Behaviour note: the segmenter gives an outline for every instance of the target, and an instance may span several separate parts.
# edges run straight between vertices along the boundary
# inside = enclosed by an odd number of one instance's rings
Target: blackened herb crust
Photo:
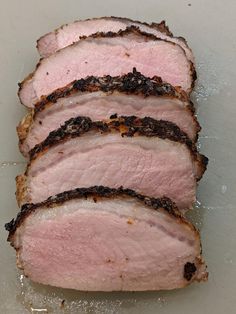
[[[186,53],[182,47],[175,43],[174,42],[163,39],[161,39],[152,34],[141,31],[137,26],[132,25],[132,26],[127,27],[125,30],[121,30],[117,32],[98,32],[89,36],[83,36],[80,38],[86,40],[90,40],[94,38],[107,38],[122,37],[130,35],[135,35],[140,36],[145,38],[145,40],[164,41],[176,46],[177,46],[182,50],[186,57],[187,59]],[[192,61],[188,60],[190,67],[190,74],[192,82],[191,86],[192,87],[188,90],[189,94],[194,86],[194,83],[197,77],[195,67]],[[21,99],[20,92],[23,87],[27,82],[27,81],[33,77],[35,72],[33,72],[20,83],[19,84],[19,89],[18,94]],[[35,70],[39,67],[44,60],[44,58],[41,58],[38,63]],[[79,43],[77,42],[73,44],[70,46],[76,45]],[[55,52],[60,54],[60,51]]]
[[[97,202],[99,199],[104,198],[129,197],[135,198],[140,201],[147,206],[153,209],[157,210],[162,208],[166,211],[171,215],[177,218],[183,219],[178,209],[174,203],[167,197],[157,198],[148,197],[137,193],[130,189],[124,189],[121,187],[117,189],[113,189],[108,187],[100,186],[95,186],[88,188],[79,188],[61,193],[55,196],[51,197],[44,201],[36,204],[24,204],[18,214],[16,219],[12,219],[9,223],[5,224],[6,231],[9,231],[9,235],[8,240],[13,236],[16,230],[27,217],[41,207],[50,208],[62,204],[67,201],[78,198],[78,199],[85,198],[83,199],[91,198]]]
[[[89,93],[99,91],[110,94],[114,92],[130,95],[137,95],[141,97],[150,97],[148,96],[175,98],[187,103],[186,110],[192,115],[193,123],[195,126],[195,137],[192,141],[196,142],[198,138],[198,134],[201,128],[196,118],[194,105],[189,99],[186,93],[177,87],[174,87],[167,83],[162,82],[162,79],[158,77],[148,78],[143,75],[134,68],[132,72],[122,76],[113,77],[109,76],[97,77],[91,76],[84,79],[77,80],[69,84],[65,87],[58,89],[48,96],[42,97],[41,101],[36,104],[34,110],[31,110],[21,121],[17,128],[19,139],[19,143],[21,144],[25,141],[33,123],[39,113],[54,105],[59,99],[73,96],[77,93]]]
[[[184,278],[188,281],[190,281],[194,275],[196,273],[197,269],[194,263],[187,262],[184,266]]]
[[[35,106],[35,113],[41,111],[50,103],[54,103],[60,98],[70,96],[79,91],[84,92],[90,92],[101,91],[110,93],[116,91],[127,94],[140,95],[144,97],[153,96],[168,96],[179,99],[184,101],[188,101],[188,97],[184,91],[177,87],[173,87],[171,84],[163,82],[161,78],[157,76],[150,78],[146,77],[136,70],[136,68],[133,68],[133,72],[120,76],[113,77],[108,75],[102,77],[98,77],[90,76],[84,79],[77,80],[69,84],[65,87],[58,89],[49,95],[42,97],[40,101]]]
[[[196,148],[194,144],[185,133],[178,126],[171,122],[162,120],[156,120],[150,117],[140,118],[133,116],[125,116],[117,117],[112,116],[109,121],[92,121],[89,117],[78,117],[69,119],[57,130],[50,132],[49,136],[41,143],[35,146],[29,153],[31,160],[36,158],[38,154],[44,151],[50,147],[58,144],[70,138],[78,137],[91,130],[96,130],[103,133],[116,132],[120,132],[121,136],[132,137],[136,135],[150,137],[156,137],[182,143],[188,146],[192,153],[196,154]]]
[[[197,178],[199,181],[205,171],[208,163],[208,157],[198,153],[195,143],[190,140],[186,133],[181,130],[178,126],[171,122],[162,120],[156,120],[150,117],[140,118],[133,116],[124,116],[118,117],[115,115],[111,116],[109,121],[93,121],[89,118],[79,116],[75,118],[72,118],[67,121],[57,130],[50,132],[49,136],[41,143],[36,145],[29,153],[30,159],[31,161],[37,158],[39,154],[43,153],[52,146],[56,145],[68,139],[78,137],[92,130],[103,133],[118,132],[120,133],[122,137],[144,136],[149,137],[157,137],[181,143],[187,146],[194,159],[197,160],[201,168],[201,176]]]

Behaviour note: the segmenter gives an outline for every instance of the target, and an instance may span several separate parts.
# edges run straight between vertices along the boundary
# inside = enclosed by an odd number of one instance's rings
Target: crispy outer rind
[[[194,83],[197,77],[196,75],[196,71],[194,65],[192,61],[188,60],[185,52],[184,49],[177,44],[169,41],[158,38],[155,35],[144,32],[141,31],[138,27],[134,26],[130,26],[125,29],[126,30],[121,30],[115,33],[113,32],[108,32],[106,33],[102,32],[98,32],[89,36],[82,36],[81,39],[103,38],[110,38],[121,37],[125,36],[129,34],[135,34],[140,36],[144,36],[147,40],[164,41],[169,43],[170,44],[178,46],[183,52],[190,65],[190,75],[192,79],[191,89],[187,92],[191,92],[192,88],[194,87]],[[41,64],[44,59],[45,58],[41,58],[36,66],[36,68],[34,72],[30,74],[20,83],[19,84],[19,89],[18,94],[21,99],[20,92],[26,82],[33,77],[35,72],[37,69]],[[79,43],[77,42],[73,44],[70,46],[76,45]],[[54,54],[60,53],[60,51],[58,51]]]

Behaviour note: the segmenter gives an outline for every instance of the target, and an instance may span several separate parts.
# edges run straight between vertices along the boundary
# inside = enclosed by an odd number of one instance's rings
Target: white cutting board
[[[206,0],[153,0],[137,1],[121,0],[117,1],[109,0],[87,1],[53,0],[13,0],[9,1],[1,1],[0,12],[0,183],[1,224],[0,233],[0,314],[49,313],[113,313],[206,314],[236,314],[236,156],[236,21],[236,0]],[[6,242],[7,233],[3,230],[3,224],[16,216],[17,208],[14,195],[15,189],[14,177],[24,169],[23,159],[17,149],[16,124],[25,112],[17,98],[17,82],[23,79],[34,67],[38,57],[35,47],[35,41],[42,34],[64,23],[78,19],[106,15],[124,16],[145,21],[158,21],[165,19],[173,32],[186,38],[195,53],[199,80],[193,97],[199,112],[198,117],[203,129],[200,135],[200,150],[210,158],[208,170],[199,186],[199,207],[191,215],[201,231],[203,251],[209,270],[209,282],[204,284],[195,284],[182,290],[167,292],[129,293],[83,293],[46,287],[34,284],[21,276],[20,272],[16,270],[14,250]],[[65,300],[63,309],[60,307],[62,300]]]

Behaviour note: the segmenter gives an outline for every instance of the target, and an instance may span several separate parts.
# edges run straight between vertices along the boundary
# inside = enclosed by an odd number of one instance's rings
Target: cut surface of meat
[[[194,281],[203,281],[207,280],[206,266],[201,256],[201,247],[199,233],[191,224],[184,219],[170,200],[166,198],[154,199],[140,195],[131,190],[111,189],[99,186],[86,189],[78,189],[60,194],[36,205],[28,204],[23,207],[17,218],[6,225],[9,235],[8,239],[17,252],[17,264],[31,280],[44,284],[66,288],[89,291],[133,291],[171,289],[182,288]]]
[[[171,41],[178,44],[184,49],[189,60],[194,61],[193,55],[191,50],[184,39],[180,37],[173,37],[172,33],[171,33],[163,20],[161,23],[153,23],[149,24],[131,20],[126,18],[108,17],[100,17],[102,18],[97,18],[79,21],[72,23],[64,25],[54,31],[47,34],[41,37],[37,42],[37,47],[39,52],[42,57],[46,57],[67,46],[79,41],[81,36],[89,36],[98,32],[118,32],[119,30],[123,30],[130,26],[134,26],[139,27],[141,31],[152,34],[159,38]]]
[[[200,179],[206,168],[207,158],[197,152],[195,146],[186,135],[175,124],[165,121],[159,121],[149,118],[124,117],[111,120],[107,122],[92,122],[90,118],[78,117],[69,120],[59,129],[50,133],[47,139],[30,151],[30,160],[25,174],[17,177],[17,196],[19,204],[40,202],[48,197],[64,191],[80,187],[88,187],[92,185],[103,185],[115,188],[122,186],[153,197],[167,196],[177,203],[178,208],[185,210],[192,206],[196,196],[196,181]]]
[[[141,32],[137,27],[130,27],[125,30],[117,33],[97,33],[59,51],[47,58],[41,59],[36,68],[35,72],[31,73],[20,85],[19,94],[20,99],[23,104],[29,107],[33,107],[35,103],[39,101],[41,96],[50,94],[57,89],[65,86],[73,81],[90,76],[100,76],[109,75],[114,76],[123,75],[133,70],[134,67],[145,76],[150,77],[157,75],[162,77],[163,81],[167,82],[175,86],[179,86],[188,93],[192,90],[196,77],[196,73],[192,62],[187,59],[185,52],[180,46],[172,42],[156,38],[154,35]]]
[[[194,113],[193,105],[189,102],[187,95],[182,91],[173,87],[169,84],[162,82],[161,78],[155,77],[151,79],[144,76],[135,70],[123,76],[117,77],[104,76],[100,78],[92,77],[75,81],[67,86],[52,93],[35,105],[35,109],[28,114],[20,123],[17,129],[20,141],[20,149],[24,156],[27,156],[29,151],[36,145],[46,139],[50,132],[57,129],[66,121],[73,117],[80,116],[88,116],[94,121],[107,119],[114,114],[127,116],[134,115],[142,118],[147,117],[151,117],[155,119],[170,121],[174,123],[189,136],[190,139],[195,142],[200,128]]]

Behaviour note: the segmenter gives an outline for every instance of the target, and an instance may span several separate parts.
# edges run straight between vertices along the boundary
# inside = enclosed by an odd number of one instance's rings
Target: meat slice
[[[116,190],[102,187],[91,187],[65,192],[36,205],[30,204],[23,206],[16,219],[5,225],[9,233],[8,239],[17,252],[17,266],[23,270],[25,275],[34,281],[44,284],[60,287],[89,291],[133,291],[169,289],[183,288],[193,281],[203,281],[207,280],[206,266],[201,256],[201,247],[199,233],[180,213],[170,200],[166,198],[155,199],[140,195],[131,190],[120,189]]]
[[[94,185],[102,185],[117,188],[121,186],[133,189],[140,193],[156,197],[168,196],[175,202],[179,208],[185,210],[192,206],[195,200],[196,188],[196,180],[200,179],[206,169],[207,158],[197,153],[195,147],[185,133],[180,130],[175,124],[165,121],[158,121],[150,118],[122,117],[105,121],[92,122],[90,118],[78,117],[69,120],[59,129],[50,133],[46,140],[30,151],[30,160],[25,174],[17,177],[17,198],[19,204],[40,202],[48,197],[64,191],[80,187],[88,187]]]
[[[179,86],[187,92],[191,92],[196,76],[193,63],[187,59],[185,52],[180,46],[172,42],[159,39],[153,35],[142,32],[137,27],[130,27],[125,30],[117,33],[97,33],[59,51],[45,59],[41,59],[36,68],[35,72],[30,74],[20,85],[19,94],[22,103],[29,107],[33,107],[40,97],[52,93],[55,89],[63,87],[75,80],[91,76],[102,76],[107,75],[116,76],[125,74],[131,71],[135,67],[144,75],[148,77],[159,76],[165,81],[175,86]]]
[[[188,46],[186,41],[181,37],[173,37],[173,34],[169,30],[164,21],[160,23],[153,23],[149,24],[131,20],[132,19],[113,17],[102,17],[100,18],[96,18],[85,20],[76,21],[72,23],[64,25],[57,29],[41,37],[37,42],[37,47],[39,52],[42,57],[46,57],[67,46],[79,41],[81,36],[89,36],[98,32],[118,32],[119,30],[123,30],[130,26],[134,26],[139,27],[141,31],[152,34],[159,38],[173,42],[178,44],[184,49],[189,60],[194,61],[193,55],[191,50]]]
[[[134,69],[132,72],[120,77],[114,77],[106,76],[98,78],[92,77],[75,81],[64,88],[57,90],[45,98],[35,106],[35,110],[30,112],[20,123],[17,129],[20,140],[20,150],[26,157],[29,151],[37,144],[46,139],[50,132],[60,127],[65,121],[77,116],[87,116],[94,120],[104,120],[115,114],[128,116],[135,115],[141,118],[148,116],[156,119],[160,119],[172,122],[179,126],[195,143],[200,127],[195,116],[193,107],[185,93],[182,91],[173,87],[169,84],[162,82],[161,78],[155,77],[151,79],[145,77]]]

